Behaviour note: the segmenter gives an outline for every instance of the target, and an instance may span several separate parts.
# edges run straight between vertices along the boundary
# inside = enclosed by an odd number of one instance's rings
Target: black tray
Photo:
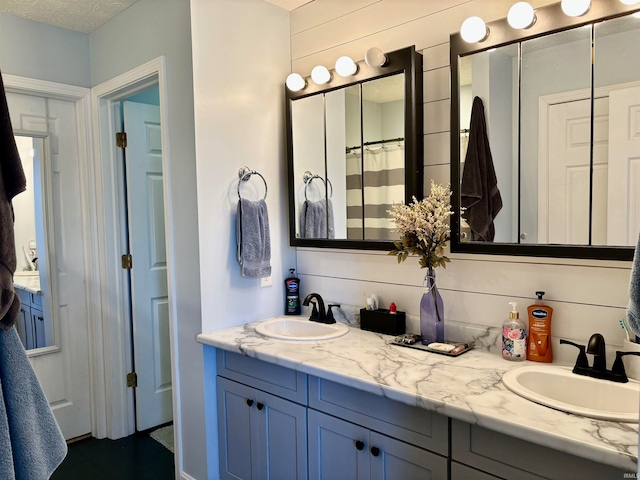
[[[469,351],[475,346],[464,343],[456,342],[452,342],[446,341],[441,343],[452,345],[457,345],[464,346],[462,349],[458,350],[454,353],[444,351],[431,348],[430,347],[419,342],[412,344],[403,343],[398,341],[397,342],[395,338],[387,342],[388,344],[398,346],[405,347],[448,356],[452,357],[456,357],[461,355]]]

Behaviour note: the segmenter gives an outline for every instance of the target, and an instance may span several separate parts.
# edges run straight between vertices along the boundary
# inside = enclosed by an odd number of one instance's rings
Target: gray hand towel
[[[629,294],[629,302],[627,310],[627,321],[630,328],[636,336],[640,337],[640,235],[634,255],[630,281]]]
[[[242,276],[251,277],[266,277],[271,275],[271,269],[270,260],[271,256],[269,223],[267,207],[265,200],[252,201],[241,198],[238,202],[236,224],[236,234],[237,256]]]
[[[7,330],[0,330],[0,452],[0,480],[47,480],[67,454],[67,446],[18,336],[14,328]]]
[[[16,261],[14,231],[14,215],[11,201],[14,196],[26,189],[26,181],[11,125],[7,102],[1,75],[0,76],[0,230],[0,330],[9,328],[15,323],[20,311],[20,302],[13,288],[13,277],[16,267]]]
[[[334,217],[331,199],[328,199],[325,206],[325,200],[313,201],[308,200],[304,202],[301,210],[300,225],[304,238],[335,238]],[[329,228],[329,234],[327,237],[327,224]]]

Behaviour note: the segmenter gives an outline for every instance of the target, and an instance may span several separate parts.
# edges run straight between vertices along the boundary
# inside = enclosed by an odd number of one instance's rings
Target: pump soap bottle
[[[529,331],[529,341],[528,345],[527,358],[532,361],[543,362],[548,363],[552,362],[551,325],[552,315],[553,309],[549,306],[545,305],[542,299],[545,292],[539,291],[536,292],[537,298],[535,304],[528,307]]]
[[[519,319],[519,313],[516,308],[517,302],[508,302],[512,307],[509,317],[503,324],[502,337],[502,357],[507,360],[512,361],[524,361],[526,357],[527,339],[526,326],[525,322]]]
[[[299,294],[300,280],[295,277],[295,269],[291,268],[290,271],[289,277],[285,279],[285,288],[286,292],[285,311],[286,315],[301,315],[301,308]]]

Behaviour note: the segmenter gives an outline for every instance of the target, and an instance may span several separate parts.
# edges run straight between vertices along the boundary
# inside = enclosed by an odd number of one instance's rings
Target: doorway
[[[97,257],[95,261],[100,267],[99,283],[104,286],[95,292],[99,299],[95,306],[95,329],[103,335],[94,337],[94,355],[97,395],[94,437],[116,439],[172,421],[174,408],[173,387],[175,383],[174,360],[173,304],[171,290],[171,252],[166,247],[169,233],[166,226],[167,196],[166,179],[162,174],[169,160],[167,155],[165,72],[164,58],[161,57],[91,89],[94,105],[94,127],[98,137],[94,168],[95,182]],[[116,134],[123,131],[123,123],[127,131],[125,149],[116,144]]]

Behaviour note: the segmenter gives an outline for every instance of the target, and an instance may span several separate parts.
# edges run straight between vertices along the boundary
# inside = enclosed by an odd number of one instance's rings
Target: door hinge
[[[127,146],[127,136],[126,132],[120,132],[116,133],[116,144],[118,148],[126,148]]]
[[[133,263],[131,254],[126,254],[122,255],[122,268],[125,269],[132,269],[132,263]]]
[[[126,379],[127,387],[136,387],[138,386],[137,379],[137,375],[135,372],[131,372],[127,374]]]

